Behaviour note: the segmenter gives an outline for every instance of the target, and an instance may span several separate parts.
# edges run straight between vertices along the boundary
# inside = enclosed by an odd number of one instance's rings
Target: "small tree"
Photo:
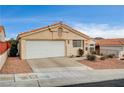
[[[79,53],[80,58],[84,53],[83,49],[79,49],[78,51]]]
[[[10,52],[9,56],[14,57],[16,57],[18,52],[17,45],[18,43],[16,39],[15,41],[12,37],[9,41],[11,45]]]

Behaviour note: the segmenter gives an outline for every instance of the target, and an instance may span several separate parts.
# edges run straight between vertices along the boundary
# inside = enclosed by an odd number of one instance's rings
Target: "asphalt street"
[[[81,84],[76,84],[72,85],[62,86],[63,87],[124,87],[124,79],[120,79],[116,80],[112,80],[99,82],[91,83],[86,83],[84,84],[85,83]]]

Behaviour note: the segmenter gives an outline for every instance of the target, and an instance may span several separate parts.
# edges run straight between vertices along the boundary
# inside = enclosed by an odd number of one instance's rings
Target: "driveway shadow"
[[[64,87],[124,87],[124,79],[115,79],[117,80],[112,80],[99,82],[91,83],[77,84],[73,85],[61,86]]]

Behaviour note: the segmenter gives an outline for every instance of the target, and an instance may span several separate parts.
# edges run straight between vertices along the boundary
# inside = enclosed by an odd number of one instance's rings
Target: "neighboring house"
[[[5,41],[5,35],[6,37],[5,32],[5,31],[3,26],[0,26],[0,41]]]
[[[5,35],[6,37],[5,32],[5,31],[3,26],[0,26],[0,70],[6,61],[8,54],[8,50],[10,47],[9,42],[7,41],[5,41]]]
[[[19,50],[20,58],[23,59],[43,58],[50,57],[67,56],[73,56],[71,55],[77,56],[78,54],[78,49],[80,48],[84,50],[85,54],[89,51],[89,45],[91,40],[90,37],[72,28],[67,25],[60,22],[59,23],[53,24],[52,25],[37,29],[27,32],[26,32],[19,34],[17,38],[19,42]]]
[[[90,53],[94,52],[95,51],[95,47],[96,43],[94,39],[91,38],[88,43],[88,48],[90,49],[88,49]]]
[[[98,54],[104,54],[106,55],[111,54],[115,54],[118,58],[121,51],[124,51],[124,38],[117,38],[115,39],[104,39],[96,40],[96,51],[100,53]]]

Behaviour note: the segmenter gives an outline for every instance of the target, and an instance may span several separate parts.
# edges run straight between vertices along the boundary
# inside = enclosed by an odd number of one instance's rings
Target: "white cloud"
[[[17,35],[17,33],[10,33],[9,36],[6,36],[6,40],[10,40],[8,39],[12,38],[16,39]]]
[[[79,31],[80,31],[90,36],[91,37],[96,37],[111,38],[124,38],[124,27],[115,26],[111,26],[107,24],[91,24],[77,23],[79,24],[75,24],[74,27],[76,29]]]

